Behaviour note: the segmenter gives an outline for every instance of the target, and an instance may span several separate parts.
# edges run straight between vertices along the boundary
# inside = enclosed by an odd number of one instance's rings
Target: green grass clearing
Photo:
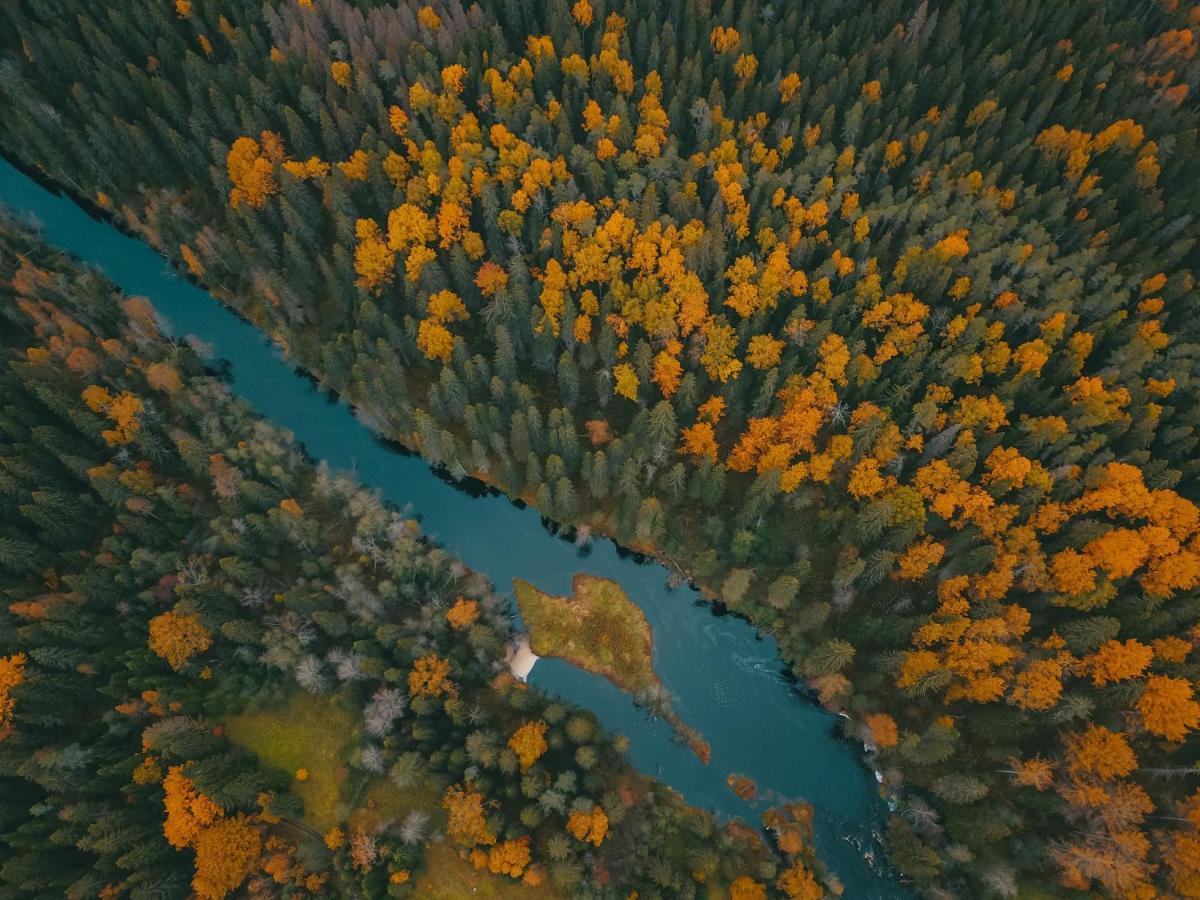
[[[346,747],[357,739],[359,728],[355,717],[341,706],[336,697],[295,693],[279,708],[245,713],[228,718],[225,723],[226,734],[231,741],[257,754],[266,764],[280,768],[294,775],[301,768],[308,769],[308,780],[294,783],[294,789],[305,805],[305,822],[323,833],[341,820],[342,790],[347,774],[344,757]]]
[[[375,831],[379,826],[401,821],[410,811],[421,810],[429,814],[431,830],[441,830],[446,824],[446,815],[441,805],[443,784],[431,777],[427,777],[416,787],[401,789],[387,779],[377,779],[372,782],[349,817],[351,827],[360,827],[367,831]]]

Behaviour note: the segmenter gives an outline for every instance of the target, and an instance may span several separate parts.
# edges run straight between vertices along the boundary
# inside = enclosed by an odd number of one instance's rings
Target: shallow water
[[[731,616],[718,617],[692,588],[668,589],[666,568],[620,555],[612,541],[595,541],[586,554],[545,530],[536,511],[519,507],[494,493],[475,497],[440,479],[422,459],[391,450],[355,419],[348,407],[317,391],[260,332],[181,277],[149,246],[92,217],[68,198],[51,193],[0,158],[0,201],[21,218],[38,222],[46,241],[99,268],[126,293],[148,296],[175,336],[195,335],[212,348],[213,359],[229,361],[230,389],[269,419],[292,431],[312,457],[349,471],[396,506],[409,505],[428,535],[506,592],[519,576],[550,592],[569,595],[572,575],[580,571],[617,580],[645,613],[654,631],[654,667],[672,696],[674,711],[712,745],[712,760],[707,766],[675,738],[674,731],[662,720],[651,720],[610,682],[555,659],[538,661],[529,683],[593,710],[608,729],[629,736],[631,763],[680,792],[689,803],[754,824],[767,805],[802,798],[815,806],[816,850],[845,885],[847,898],[892,898],[906,895],[891,873],[879,874],[863,858],[864,849],[883,859],[876,839],[885,811],[874,777],[852,745],[836,736],[836,719],[797,692],[787,681],[774,639],[758,637],[750,624]],[[759,787],[758,800],[744,803],[729,790],[724,779],[732,771],[751,777]]]

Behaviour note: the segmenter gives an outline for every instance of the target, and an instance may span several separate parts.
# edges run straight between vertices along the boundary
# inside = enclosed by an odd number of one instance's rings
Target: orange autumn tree
[[[237,889],[256,868],[261,852],[261,837],[259,832],[243,814],[228,818],[223,818],[211,827],[202,830],[195,842],[195,873],[192,885],[198,897],[219,900]]]
[[[1019,760],[1015,758],[1011,758],[1007,761],[1012,768],[1013,779],[1016,784],[1025,787],[1030,787],[1040,792],[1046,790],[1053,784],[1054,776],[1054,763],[1050,760],[1039,757],[1034,757],[1027,760]]]
[[[581,810],[573,810],[568,817],[567,828],[568,832],[578,840],[599,847],[603,842],[608,832],[609,820],[602,807],[595,805],[591,811]]]
[[[963,698],[977,702],[990,702],[1002,696],[1013,678],[1012,664],[1021,654],[1015,643],[1029,630],[1030,614],[1016,603],[996,609],[997,614],[975,618],[969,616],[969,602],[964,595],[970,580],[964,576],[956,576],[941,583],[938,588],[939,605],[936,616],[918,629],[913,636],[914,650],[906,652],[897,677],[898,687],[915,689],[936,673],[945,673],[945,696],[948,701]]]
[[[1074,839],[1060,842],[1051,848],[1051,856],[1059,866],[1063,884],[1071,889],[1086,890],[1094,883],[1115,895],[1152,895],[1146,893],[1153,869],[1147,858],[1151,844],[1139,827],[1155,806],[1142,787],[1124,779],[1136,769],[1137,759],[1123,734],[1098,725],[1091,725],[1083,731],[1070,733],[1065,738],[1067,779],[1057,787],[1060,794],[1081,824]]]
[[[377,222],[371,219],[359,219],[354,227],[357,240],[354,257],[354,268],[358,278],[355,283],[360,288],[376,295],[380,294],[384,287],[394,281],[396,252],[385,239]]]
[[[102,435],[108,444],[114,446],[129,444],[134,440],[141,426],[140,418],[143,408],[142,400],[127,390],[113,396],[107,389],[91,384],[82,393],[83,400],[92,411],[105,414],[115,423],[115,428],[102,431]]]
[[[183,772],[183,766],[171,766],[163,780],[165,819],[163,831],[169,843],[178,850],[190,847],[195,850],[195,873],[192,886],[198,896],[207,900],[220,900],[236,889],[257,866],[261,851],[261,834],[242,813],[228,818],[222,808],[199,791]]]
[[[530,839],[527,835],[519,838],[498,843],[490,848],[486,854],[477,849],[472,855],[477,868],[483,868],[485,863],[488,870],[494,874],[506,875],[515,879],[520,879],[531,862]]]
[[[459,597],[446,613],[446,618],[451,627],[457,630],[467,629],[479,619],[479,607],[477,601]]]
[[[767,893],[766,886],[747,876],[739,876],[730,884],[729,891],[730,900],[767,900]]]
[[[781,873],[776,882],[776,886],[781,893],[790,900],[819,900],[825,896],[824,888],[817,882],[814,874],[798,860]]]
[[[507,272],[501,266],[489,260],[478,269],[475,279],[475,283],[483,296],[488,297],[494,296],[497,292],[507,286],[509,279]]]
[[[898,728],[893,717],[885,713],[877,713],[866,716],[864,720],[872,738],[878,746],[886,748],[896,746],[899,741]]]
[[[527,770],[549,749],[545,737],[548,727],[546,722],[539,720],[532,722],[526,722],[511,736],[508,742],[508,747],[517,755],[522,772]]]
[[[202,623],[197,615],[170,610],[153,618],[149,622],[148,646],[153,652],[165,660],[177,671],[183,668],[187,661],[197,654],[207,650],[212,644],[212,634]]]
[[[231,146],[226,159],[228,176],[232,186],[229,201],[231,207],[237,209],[243,204],[254,209],[262,208],[270,197],[279,191],[275,166],[282,161],[283,153],[279,138],[271,133],[264,131],[261,136],[262,144],[250,137],[238,137]]]
[[[198,791],[193,783],[183,773],[183,766],[171,766],[163,781],[164,797],[163,801],[166,817],[163,829],[168,842],[177,849],[192,846],[203,829],[209,827],[224,815],[223,809]]]
[[[1153,650],[1135,639],[1131,639],[1124,642],[1109,640],[1099,647],[1094,654],[1081,660],[1082,664],[1091,670],[1093,684],[1100,686],[1140,676],[1150,664],[1153,656]]]
[[[455,684],[450,680],[451,665],[449,661],[431,653],[416,660],[408,676],[409,695],[414,698],[452,696],[456,694]]]
[[[1136,707],[1147,730],[1151,733],[1172,741],[1181,741],[1200,724],[1200,704],[1193,697],[1193,686],[1187,679],[1162,675],[1152,675],[1146,679],[1145,686],[1137,702]]]
[[[1200,897],[1200,788],[1177,804],[1177,812],[1185,824],[1177,830],[1159,832],[1156,836],[1169,876],[1171,885],[1181,897]]]
[[[420,322],[417,340],[417,345],[428,359],[448,363],[452,356],[454,345],[454,337],[447,327],[445,323],[469,319],[469,314],[461,299],[451,291],[445,290],[431,295],[427,302],[427,316]]]
[[[1136,768],[1137,760],[1124,735],[1100,725],[1090,725],[1085,731],[1068,734],[1065,740],[1068,772],[1076,776],[1094,776],[1101,779],[1127,776]]]
[[[945,547],[927,537],[922,541],[913,544],[900,556],[894,578],[906,580],[917,580],[923,578],[929,571],[941,561],[945,553]]]
[[[26,655],[18,653],[7,657],[0,657],[0,742],[10,733],[15,709],[15,701],[11,694],[12,690],[21,684],[24,679],[24,671],[27,660]]]
[[[713,425],[707,422],[698,422],[683,429],[681,446],[679,452],[697,459],[706,459],[716,463],[718,451]]]
[[[443,796],[442,805],[448,814],[447,833],[451,838],[464,847],[473,847],[477,845],[490,846],[496,844],[496,836],[489,830],[484,811],[484,797],[469,786],[455,785],[447,789]]]
[[[1015,678],[1008,699],[1013,704],[1024,710],[1044,710],[1052,708],[1058,701],[1062,694],[1064,677],[1074,658],[1070,653],[1060,652],[1052,657],[1032,660]]]

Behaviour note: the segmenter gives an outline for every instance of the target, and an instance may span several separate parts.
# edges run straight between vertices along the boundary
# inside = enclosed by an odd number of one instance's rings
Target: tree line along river
[[[758,636],[752,626],[734,616],[717,616],[691,587],[670,589],[665,567],[621,553],[610,540],[593,541],[585,551],[546,530],[536,510],[517,505],[493,491],[465,491],[441,478],[421,458],[401,453],[378,439],[345,405],[318,391],[261,332],[182,277],[148,245],[91,216],[72,200],[45,188],[0,158],[0,202],[23,220],[37,222],[47,242],[98,268],[126,293],[148,296],[174,336],[194,335],[211,349],[212,360],[226,361],[230,389],[265,417],[292,431],[311,457],[350,472],[396,507],[408,507],[428,535],[506,592],[518,576],[546,591],[569,596],[572,577],[580,571],[615,580],[643,610],[654,632],[654,668],[671,695],[673,710],[711,744],[711,763],[704,765],[663,720],[651,719],[609,681],[556,659],[540,659],[529,677],[530,684],[593,710],[607,729],[629,736],[631,763],[681,793],[691,804],[755,825],[762,810],[782,800],[804,799],[812,804],[818,854],[843,882],[846,897],[867,900],[905,896],[897,880],[886,868],[878,838],[886,811],[873,776],[853,746],[838,736],[835,719],[798,692],[787,678],[773,638]],[[726,785],[729,773],[745,774],[759,785],[757,799],[743,802]]]

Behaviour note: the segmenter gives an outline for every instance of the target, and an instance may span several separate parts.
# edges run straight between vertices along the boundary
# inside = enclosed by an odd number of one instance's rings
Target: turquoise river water
[[[814,805],[817,852],[844,883],[846,898],[869,900],[906,896],[895,875],[885,867],[878,837],[886,810],[874,777],[853,745],[837,736],[836,719],[798,692],[787,679],[775,642],[735,616],[717,616],[691,587],[669,589],[666,568],[619,552],[611,540],[594,541],[585,553],[547,530],[535,510],[520,507],[493,492],[478,497],[442,480],[421,458],[398,453],[381,442],[341,403],[320,392],[284,358],[273,343],[199,287],[189,283],[147,245],[90,216],[69,198],[50,192],[0,158],[0,201],[19,217],[39,224],[46,241],[101,270],[126,293],[147,296],[176,336],[195,335],[211,348],[213,359],[228,361],[232,390],[265,417],[292,431],[311,457],[349,471],[397,507],[408,506],[430,536],[505,591],[518,576],[549,592],[569,595],[571,576],[580,571],[617,580],[644,612],[654,630],[654,667],[672,696],[674,711],[711,743],[712,761],[704,766],[663,721],[651,719],[608,681],[553,658],[538,661],[529,679],[531,684],[593,710],[608,729],[629,736],[632,764],[677,790],[692,804],[754,825],[763,809],[780,800],[804,799]],[[742,802],[727,788],[726,775],[737,772],[751,777],[760,788],[756,801]]]

